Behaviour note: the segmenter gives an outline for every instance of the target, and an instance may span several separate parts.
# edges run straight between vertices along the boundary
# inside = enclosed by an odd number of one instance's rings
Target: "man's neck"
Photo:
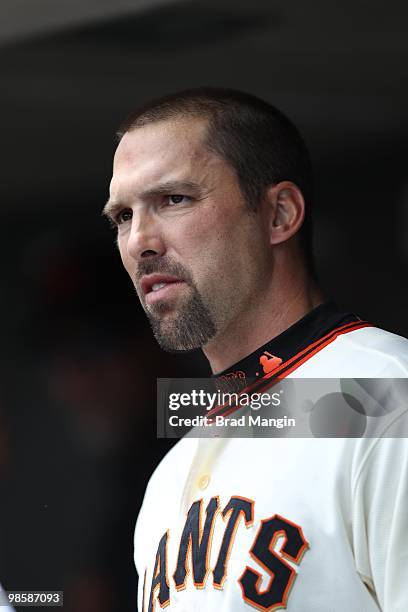
[[[257,299],[256,303],[246,312],[241,314],[238,321],[234,321],[226,330],[202,349],[209,361],[213,373],[217,373],[227,369],[245,357],[270,340],[276,337],[302,318],[324,301],[321,291],[311,281],[284,296],[278,297],[276,291],[262,299]]]

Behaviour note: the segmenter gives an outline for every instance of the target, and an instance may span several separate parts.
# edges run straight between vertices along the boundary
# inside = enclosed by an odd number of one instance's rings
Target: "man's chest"
[[[355,584],[356,597],[366,597],[365,589],[356,573],[353,562],[348,502],[344,488],[346,483],[337,473],[336,454],[330,453],[324,462],[325,450],[323,441],[314,441],[319,450],[314,452],[310,443],[295,441],[275,444],[273,449],[268,448],[268,441],[246,441],[212,449],[210,445],[197,453],[188,470],[180,463],[174,474],[173,485],[163,481],[160,497],[160,487],[150,492],[137,526],[136,556],[141,585],[139,593],[139,609],[152,610],[156,603],[162,607],[168,605],[177,610],[247,609],[272,610],[283,608],[302,611],[320,601],[326,605],[315,610],[337,609],[344,596],[339,593],[340,586],[346,579],[349,585]],[[361,610],[346,600],[340,605],[349,605],[349,610]],[[333,599],[332,608],[326,608]]]

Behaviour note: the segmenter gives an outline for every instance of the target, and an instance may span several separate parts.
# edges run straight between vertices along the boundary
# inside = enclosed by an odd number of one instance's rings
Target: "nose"
[[[165,247],[158,223],[155,221],[154,216],[146,213],[137,213],[133,212],[131,230],[128,237],[127,246],[128,255],[133,259],[137,261],[141,259],[153,256],[163,255],[165,251]]]

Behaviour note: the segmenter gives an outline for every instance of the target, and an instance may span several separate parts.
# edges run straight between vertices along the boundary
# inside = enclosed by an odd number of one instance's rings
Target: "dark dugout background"
[[[388,8],[381,2],[319,0],[314,2],[264,0],[172,2],[130,0],[104,1],[3,0],[0,9],[1,133],[2,169],[0,187],[2,301],[0,449],[1,497],[0,580],[7,589],[65,589],[66,612],[130,612],[136,610],[136,578],[132,561],[133,528],[148,476],[170,445],[155,436],[155,377],[207,375],[209,371],[202,355],[168,356],[157,349],[129,281],[121,268],[113,234],[99,214],[108,194],[115,131],[124,116],[139,102],[176,89],[205,84],[240,88],[266,98],[288,114],[300,128],[310,148],[316,169],[315,244],[318,273],[328,295],[371,321],[397,333],[407,335],[408,200],[407,167],[408,47],[406,2],[393,2]]]

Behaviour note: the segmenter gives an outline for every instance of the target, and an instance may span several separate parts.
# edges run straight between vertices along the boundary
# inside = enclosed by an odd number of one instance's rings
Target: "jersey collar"
[[[212,375],[218,388],[238,391],[252,382],[263,379],[269,379],[278,373],[284,377],[286,369],[297,363],[297,356],[302,359],[317,346],[341,330],[349,331],[369,324],[363,322],[354,314],[342,311],[332,302],[327,302],[318,306],[283,332],[226,370]]]

